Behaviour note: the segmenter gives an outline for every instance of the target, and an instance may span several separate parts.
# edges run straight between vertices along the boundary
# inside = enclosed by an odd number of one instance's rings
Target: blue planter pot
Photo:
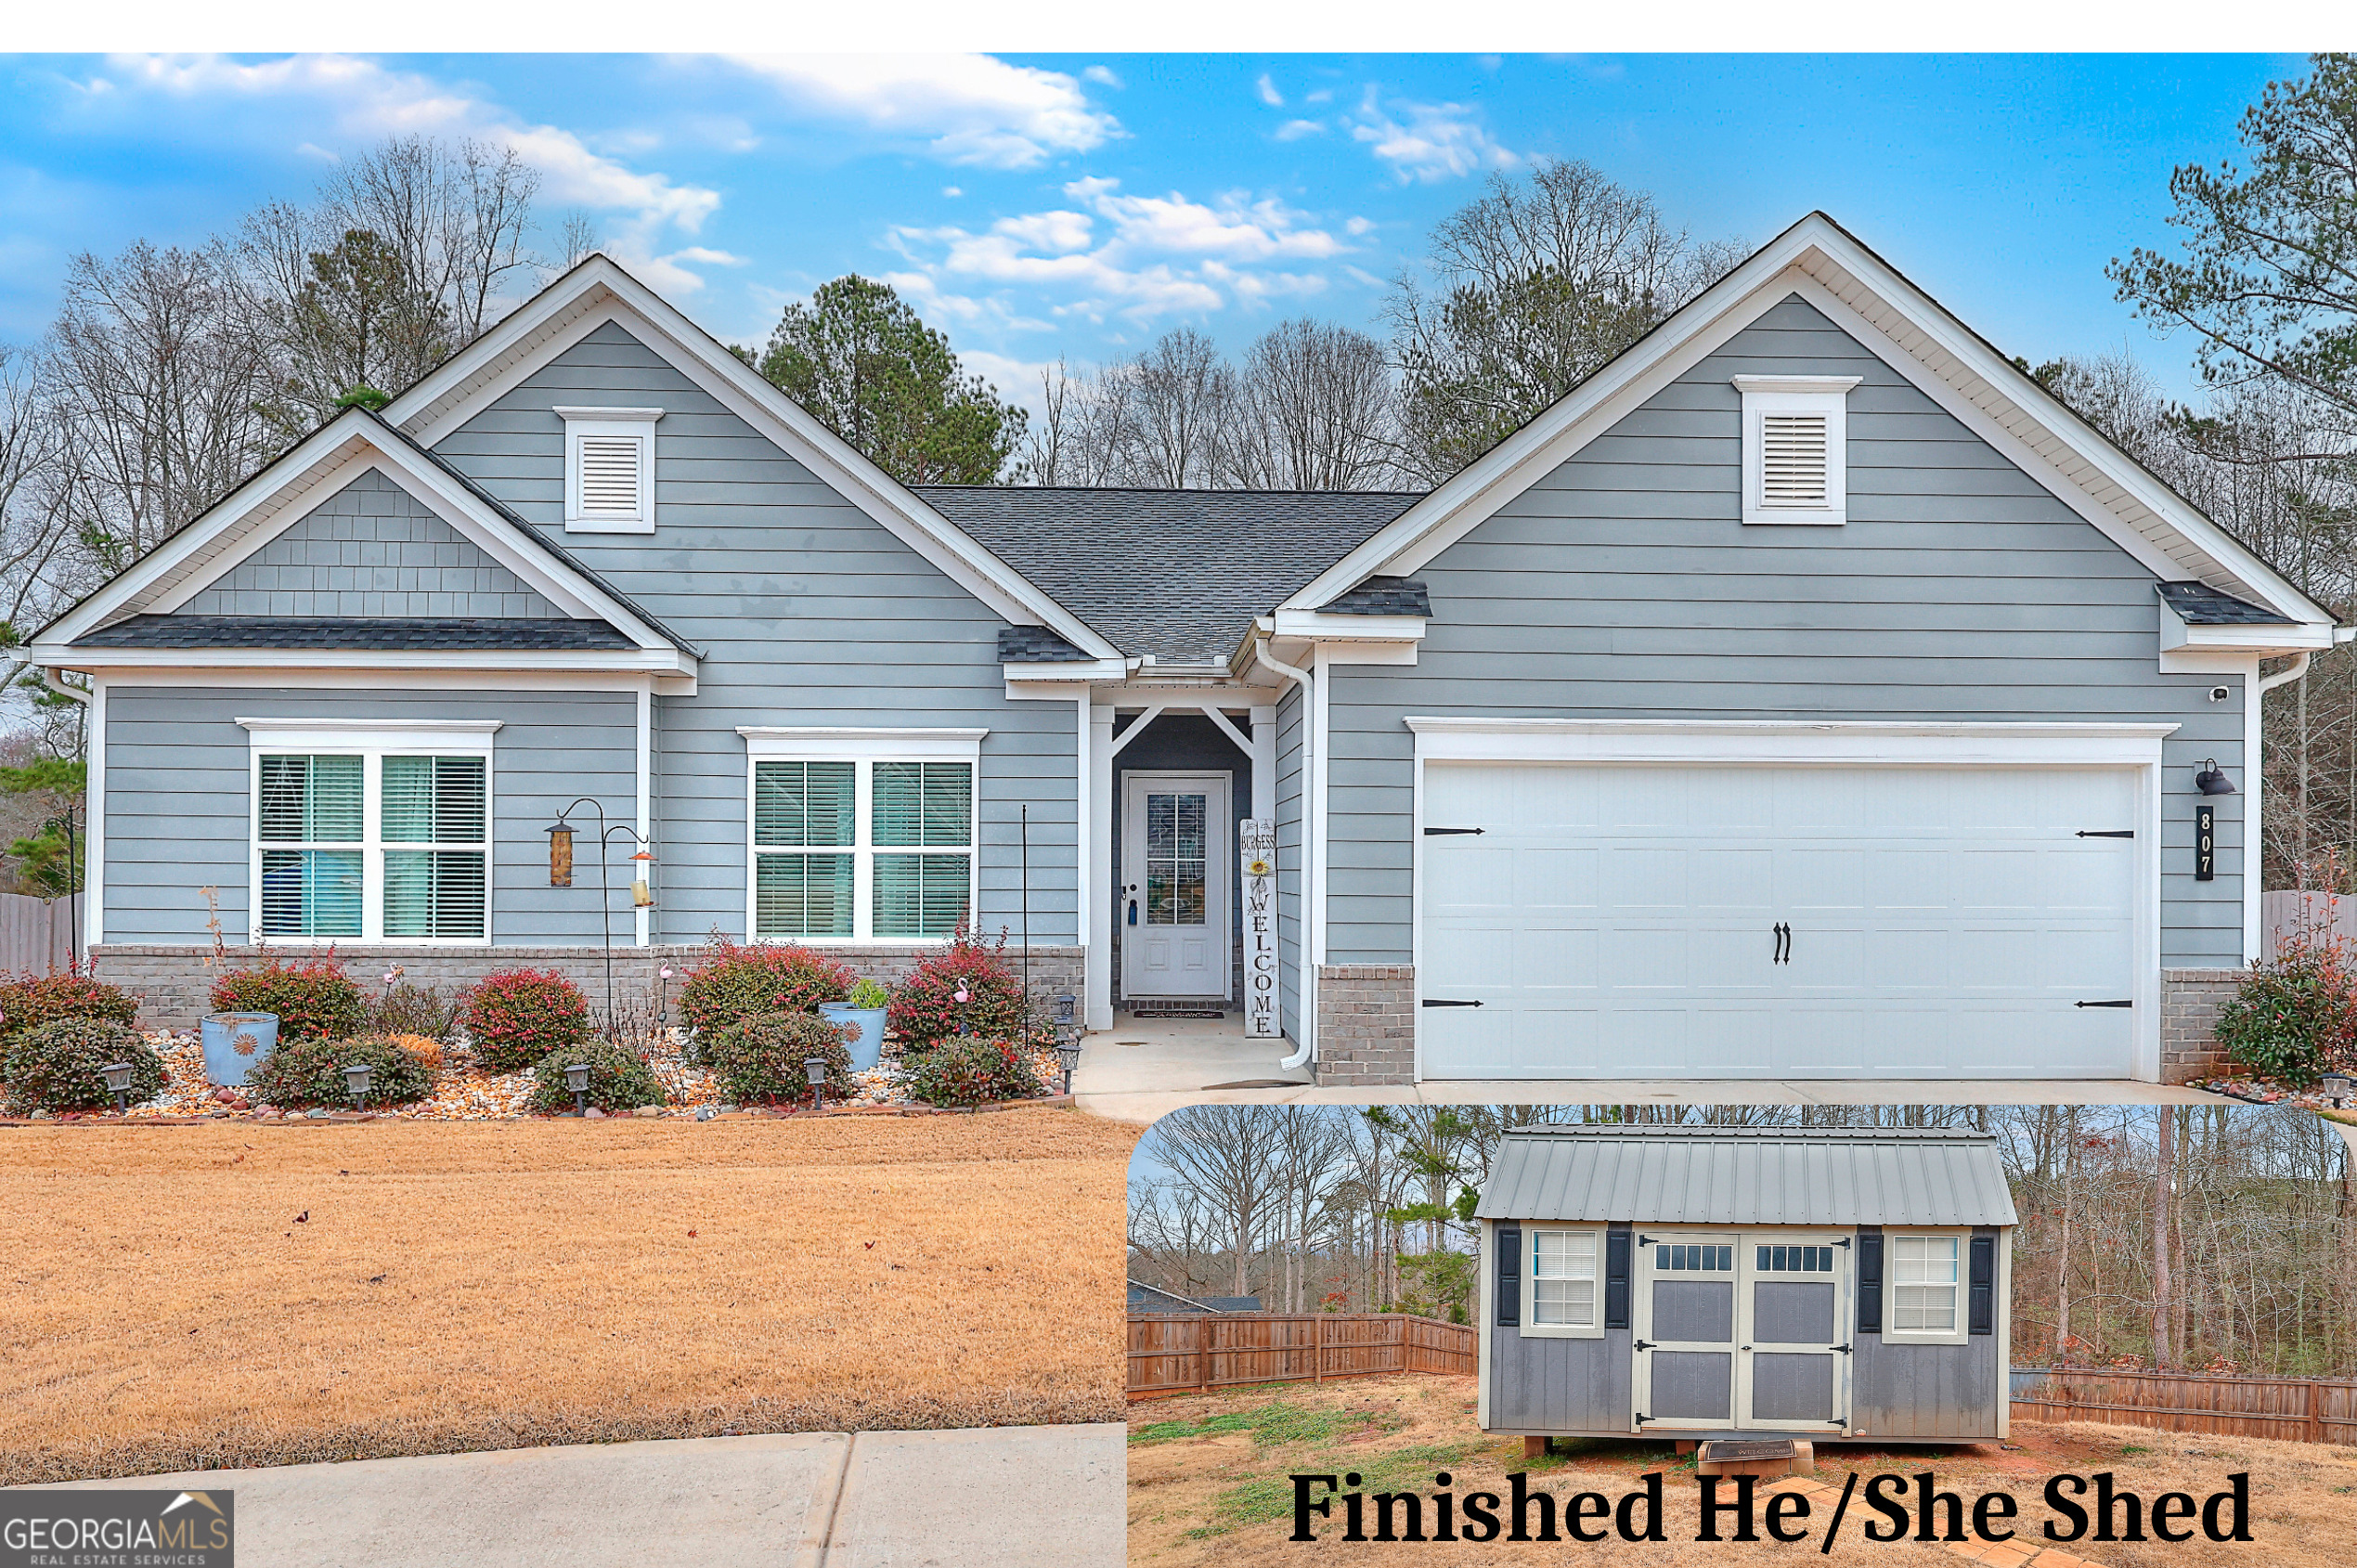
[[[871,1070],[879,1064],[888,1010],[855,1008],[847,1003],[820,1004],[818,1013],[831,1023],[857,1026],[859,1032],[848,1044],[853,1072]]]
[[[219,1086],[237,1087],[244,1085],[251,1071],[266,1058],[275,1045],[278,1018],[270,1013],[231,1013],[208,1016],[201,1021],[201,1043],[208,1081]]]

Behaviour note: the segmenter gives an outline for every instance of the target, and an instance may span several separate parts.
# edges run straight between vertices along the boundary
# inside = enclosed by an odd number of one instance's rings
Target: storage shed
[[[1482,1260],[1479,1422],[1500,1434],[1947,1442],[2006,1437],[2010,1239],[2016,1218],[1993,1137],[1966,1131],[1606,1126],[1513,1133],[1504,1137],[1477,1210]]]

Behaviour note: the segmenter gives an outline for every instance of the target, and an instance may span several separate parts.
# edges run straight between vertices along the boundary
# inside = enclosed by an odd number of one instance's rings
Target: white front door
[[[2132,768],[1603,765],[1433,762],[1423,773],[1419,1043],[1425,1078],[1673,1077],[2127,1077],[2133,1071],[2138,782]]]
[[[1223,773],[1133,771],[1125,775],[1120,903],[1116,914],[1122,954],[1122,993],[1130,998],[1227,999],[1230,991],[1231,927],[1229,901],[1232,826],[1228,776]]]

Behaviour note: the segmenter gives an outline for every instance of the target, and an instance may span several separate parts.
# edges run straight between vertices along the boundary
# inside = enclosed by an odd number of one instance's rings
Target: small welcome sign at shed
[[[1247,1038],[1271,1038],[1278,1035],[1276,879],[1276,836],[1274,819],[1247,819],[1238,827],[1243,911],[1244,1004]]]

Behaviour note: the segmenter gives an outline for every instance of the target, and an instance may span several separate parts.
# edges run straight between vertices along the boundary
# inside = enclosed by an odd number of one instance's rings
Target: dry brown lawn
[[[563,1443],[761,1432],[1030,1423],[1120,1419],[1124,1178],[1137,1129],[1058,1110],[955,1118],[251,1126],[0,1129],[0,1484]]]
[[[1692,1459],[1678,1460],[1666,1444],[1580,1442],[1548,1458],[1524,1461],[1520,1438],[1489,1439],[1475,1427],[1473,1378],[1401,1376],[1248,1389],[1142,1403],[1130,1408],[1130,1562],[1153,1568],[1240,1568],[1315,1561],[1322,1549],[1344,1563],[1466,1564],[1556,1561],[1706,1565],[1731,1562],[1818,1562],[1829,1504],[1811,1513],[1812,1538],[1790,1545],[1698,1544]],[[1820,1447],[1817,1475],[1838,1488],[1850,1470],[1861,1474],[1832,1559],[1952,1568],[1965,1560],[1936,1545],[1866,1543],[1863,1489],[1876,1473],[1934,1471],[1941,1488],[1972,1497],[2001,1487],[2014,1496],[2021,1515],[2010,1523],[2024,1543],[2044,1548],[2042,1487],[2052,1473],[2112,1471],[2117,1486],[2151,1498],[2171,1489],[2207,1497],[2238,1470],[2251,1474],[2253,1545],[2081,1543],[2058,1549],[2115,1568],[2342,1568],[2351,1561],[2352,1505],[2357,1505],[2357,1452],[2323,1445],[2193,1436],[2095,1425],[2042,1426],[2015,1421],[2010,1450],[1991,1444],[1929,1448]],[[1617,1500],[1649,1470],[1666,1471],[1665,1544],[1341,1544],[1341,1505],[1315,1545],[1291,1543],[1291,1473],[1361,1472],[1364,1491],[1434,1491],[1434,1472],[1447,1471],[1458,1498],[1474,1490],[1508,1493],[1505,1476],[1520,1470],[1555,1497],[1593,1489]]]

